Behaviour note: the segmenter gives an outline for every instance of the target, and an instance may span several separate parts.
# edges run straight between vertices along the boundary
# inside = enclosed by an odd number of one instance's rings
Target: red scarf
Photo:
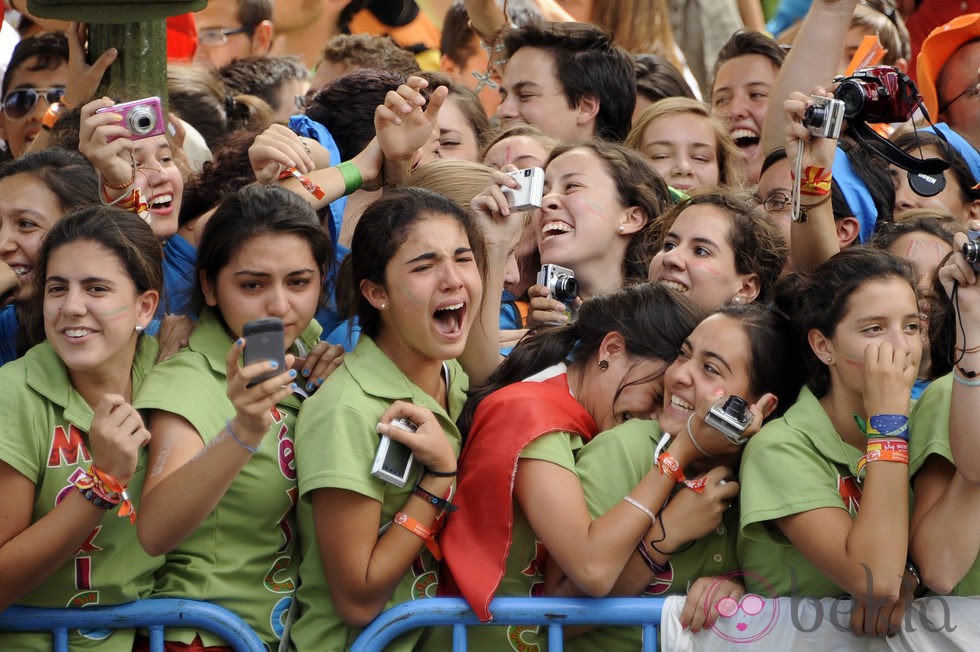
[[[568,432],[579,435],[586,441],[596,434],[597,427],[592,417],[570,394],[565,373],[540,382],[526,381],[509,385],[493,393],[482,401],[477,408],[467,441],[459,461],[459,473],[454,503],[460,507],[447,520],[440,537],[444,558],[440,594],[462,595],[482,621],[492,620],[488,606],[503,576],[512,539],[513,517],[513,489],[520,452],[537,437],[554,432]]]

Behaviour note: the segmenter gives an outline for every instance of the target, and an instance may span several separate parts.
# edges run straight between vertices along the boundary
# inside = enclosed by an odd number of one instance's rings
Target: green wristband
[[[361,174],[355,165],[348,160],[337,165],[336,168],[341,174],[345,185],[345,190],[344,194],[348,195],[361,188],[363,182]]]

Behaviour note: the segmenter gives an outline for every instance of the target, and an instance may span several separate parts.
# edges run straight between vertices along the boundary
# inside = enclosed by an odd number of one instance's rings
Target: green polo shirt
[[[913,477],[921,469],[929,455],[937,455],[953,464],[954,462],[949,442],[949,423],[951,394],[953,381],[951,373],[932,382],[914,406],[910,416],[910,432],[913,433],[910,439],[910,473]],[[957,596],[980,596],[980,556],[978,556],[969,570],[949,594]]]
[[[93,410],[71,385],[65,366],[49,343],[45,342],[30,349],[25,356],[2,367],[0,377],[0,459],[36,485],[31,523],[35,523],[52,510],[62,498],[74,489],[71,479],[81,470],[87,471],[92,462],[87,434],[93,417]],[[153,581],[153,573],[163,560],[145,554],[127,517],[118,519],[116,510],[108,511],[79,549],[42,584],[16,601],[16,605],[58,608],[114,605],[148,597]],[[100,631],[71,632],[69,643],[72,650],[132,650],[134,630]],[[50,648],[50,633],[0,633],[0,651],[40,650]],[[143,335],[138,345],[131,375],[134,391],[140,386],[155,360],[158,351],[155,339]],[[141,454],[135,473],[129,483],[129,494],[138,507],[146,467],[146,454]]]
[[[846,510],[852,519],[856,516],[862,491],[856,479],[857,464],[864,452],[844,442],[834,428],[827,414],[809,388],[803,387],[795,404],[788,409],[784,416],[765,425],[746,445],[740,468],[740,490],[741,512],[738,548],[749,591],[768,596],[771,587],[752,579],[760,575],[781,596],[836,597],[845,592],[828,579],[793,546],[772,521],[787,516],[821,508],[831,507]]]
[[[233,611],[254,629],[261,639],[274,648],[278,646],[298,574],[295,531],[296,472],[293,439],[294,424],[301,400],[292,394],[277,405],[273,413],[273,423],[259,447],[233,481],[215,508],[185,540],[166,556],[166,562],[157,579],[153,597],[180,597],[211,601]],[[185,418],[195,429],[205,445],[219,435],[236,410],[227,396],[226,355],[234,340],[214,312],[206,308],[191,335],[188,347],[155,367],[137,396],[136,407],[171,412]],[[222,645],[221,639],[202,631],[175,628],[166,630],[167,640],[189,643],[199,634],[205,645]],[[321,327],[313,320],[294,344],[293,352],[302,356],[318,342]]]
[[[615,507],[642,479],[653,466],[653,454],[663,435],[657,421],[632,419],[598,435],[579,451],[576,464],[591,515],[595,518]],[[704,576],[715,576],[737,568],[735,549],[738,520],[736,508],[726,512],[722,522],[715,530],[699,539],[690,547],[671,557],[666,571],[655,576],[642,595],[647,596],[684,595],[690,582]],[[637,627],[604,627],[568,641],[565,648],[570,651],[601,649],[609,652],[638,650],[642,639],[642,630]]]
[[[376,425],[382,415],[396,399],[410,402],[432,411],[458,454],[462,438],[455,424],[465,402],[468,379],[457,362],[446,362],[448,411],[408,379],[368,336],[362,334],[355,349],[346,355],[343,363],[305,404],[298,420],[296,447],[300,499],[298,509],[301,546],[301,583],[297,596],[300,611],[290,634],[294,649],[327,651],[348,649],[361,631],[345,624],[336,612],[330,599],[317,543],[310,492],[326,488],[340,488],[361,494],[382,503],[379,528],[389,523],[411,494],[418,477],[412,477],[403,489],[372,477],[370,472],[379,442]],[[435,596],[438,581],[437,564],[425,547],[394,592],[385,608],[413,599]],[[411,650],[420,636],[418,629],[399,638],[387,650]]]

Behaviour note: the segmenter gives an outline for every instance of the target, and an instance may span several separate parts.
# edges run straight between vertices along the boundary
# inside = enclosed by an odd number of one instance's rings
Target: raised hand
[[[89,432],[89,440],[94,464],[102,471],[115,477],[123,486],[127,485],[136,469],[140,449],[148,443],[151,437],[138,411],[120,395],[106,393],[96,407]]]

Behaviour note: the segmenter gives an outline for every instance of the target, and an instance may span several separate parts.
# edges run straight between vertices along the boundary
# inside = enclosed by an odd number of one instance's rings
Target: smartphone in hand
[[[271,317],[251,321],[244,324],[242,333],[245,343],[243,354],[245,366],[258,362],[274,360],[278,363],[277,368],[264,373],[250,381],[246,386],[250,388],[282,373],[285,369],[285,358],[284,329],[282,321],[278,318]]]

